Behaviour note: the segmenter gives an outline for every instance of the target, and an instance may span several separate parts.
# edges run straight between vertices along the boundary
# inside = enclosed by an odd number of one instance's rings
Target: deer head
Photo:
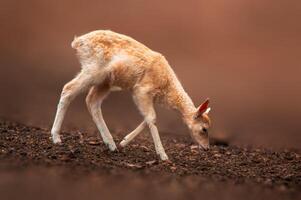
[[[208,99],[200,105],[196,110],[189,126],[193,140],[198,144],[200,148],[205,150],[209,149],[209,133],[208,131],[211,125],[211,123],[210,119],[208,115],[211,108],[209,106],[209,99]]]

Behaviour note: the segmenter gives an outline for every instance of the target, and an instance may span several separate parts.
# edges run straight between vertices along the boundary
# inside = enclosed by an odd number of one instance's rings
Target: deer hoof
[[[162,161],[165,161],[169,159],[167,155],[165,154],[161,154],[160,157]]]
[[[60,140],[60,136],[54,136],[53,135],[52,140],[54,144],[58,144],[62,143],[61,138]]]

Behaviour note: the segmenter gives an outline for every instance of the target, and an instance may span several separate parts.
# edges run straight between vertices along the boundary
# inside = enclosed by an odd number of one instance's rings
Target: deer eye
[[[207,133],[208,129],[207,131],[207,128],[202,128],[202,131],[205,133]]]

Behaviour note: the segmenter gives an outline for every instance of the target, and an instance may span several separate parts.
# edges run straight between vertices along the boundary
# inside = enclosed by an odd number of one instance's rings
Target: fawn
[[[197,108],[194,105],[191,99],[184,90],[176,75],[163,55],[152,50],[130,37],[107,30],[97,30],[75,38],[71,44],[72,48],[76,49],[78,58],[82,68],[80,73],[63,87],[54,122],[51,132],[53,143],[61,143],[59,132],[67,109],[72,100],[79,94],[89,90],[86,100],[87,107],[101,135],[104,142],[112,152],[118,149],[107,127],[102,115],[101,105],[106,96],[112,91],[119,90],[128,90],[132,92],[134,101],[138,108],[144,118],[143,122],[134,130],[125,137],[120,144],[121,148],[125,146],[132,140],[147,126],[150,130],[155,146],[156,153],[160,156],[161,160],[167,160],[168,158],[162,145],[156,124],[156,114],[154,108],[154,101],[175,109],[181,113],[184,121],[190,130],[191,135],[194,141],[203,149],[209,149],[209,139],[208,130],[211,124],[208,114],[210,110],[208,106],[209,101],[208,99]]]

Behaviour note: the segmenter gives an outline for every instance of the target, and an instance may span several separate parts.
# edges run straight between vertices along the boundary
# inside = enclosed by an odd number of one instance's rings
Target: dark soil
[[[102,142],[98,135],[87,137],[85,133],[76,132],[68,133],[62,132],[63,145],[53,145],[49,138],[49,130],[35,127],[30,127],[16,123],[0,121],[0,195],[7,199],[32,199],[36,198],[49,199],[69,198],[78,199],[89,198],[96,199],[121,198],[167,199],[165,198],[182,199],[190,198],[195,199],[208,197],[218,199],[264,199],[301,198],[301,155],[297,150],[280,150],[276,151],[259,148],[244,148],[224,145],[213,145],[209,151],[200,151],[191,144],[190,138],[175,136],[171,134],[161,134],[166,152],[170,158],[170,162],[159,161],[155,153],[152,141],[148,134],[142,134],[125,148],[119,148],[119,152],[110,152]],[[117,144],[124,137],[125,133],[112,133]]]

